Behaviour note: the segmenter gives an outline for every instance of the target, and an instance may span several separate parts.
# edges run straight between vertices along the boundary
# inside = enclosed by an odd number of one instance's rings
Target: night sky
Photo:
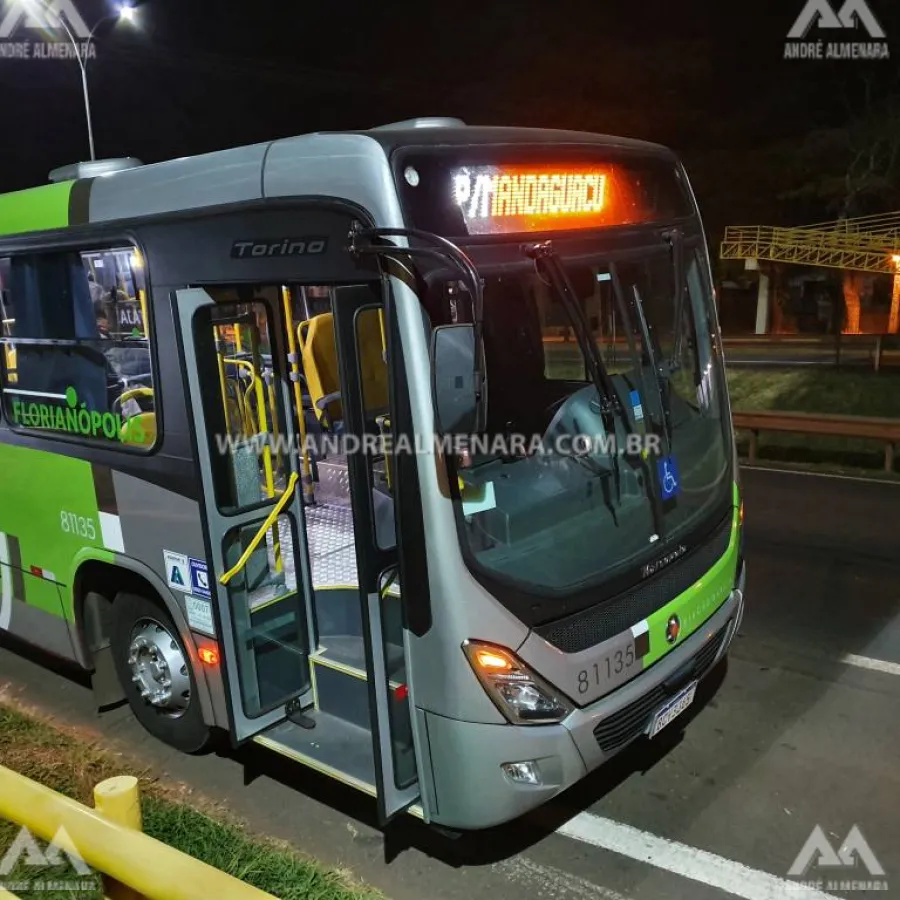
[[[754,0],[744,3],[703,0],[520,0],[516,2],[336,2],[144,0],[136,27],[101,28],[89,73],[98,156],[134,155],[149,162],[317,130],[362,128],[417,115],[454,115],[474,124],[564,127],[638,137],[672,145],[685,159],[713,221],[769,221],[784,213],[776,199],[786,180],[779,154],[815,130],[842,125],[860,106],[866,81],[876,98],[899,91],[900,9],[894,0],[869,0],[886,31],[894,59],[888,62],[783,61],[785,38],[804,0]],[[75,61],[0,61],[0,105],[4,134],[0,149],[0,191],[42,184],[51,168],[88,156],[79,75]],[[109,10],[105,0],[74,0],[89,26]]]

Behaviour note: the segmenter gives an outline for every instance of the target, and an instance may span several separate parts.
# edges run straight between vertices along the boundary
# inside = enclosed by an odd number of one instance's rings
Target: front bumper
[[[567,789],[644,734],[655,711],[682,685],[709,673],[728,651],[743,618],[746,569],[742,566],[733,592],[707,622],[679,646],[635,680],[585,708],[574,711],[560,725],[533,727],[468,723],[418,711],[429,740],[433,776],[428,784],[431,821],[457,829],[484,829],[519,817]],[[514,783],[502,773],[503,763],[536,761],[543,781],[539,786]]]

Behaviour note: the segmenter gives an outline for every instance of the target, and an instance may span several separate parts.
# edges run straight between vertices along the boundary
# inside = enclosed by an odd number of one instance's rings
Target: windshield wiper
[[[642,341],[649,366],[653,370],[661,408],[663,413],[663,427],[666,437],[667,447],[671,453],[672,443],[671,405],[666,374],[659,358],[662,354],[658,353],[650,327],[647,321],[639,288],[635,283],[633,287],[634,303],[641,332]]]
[[[607,434],[617,435],[615,420],[617,415],[622,422],[625,435],[629,433],[630,425],[611,378],[594,341],[582,307],[569,280],[566,270],[551,242],[546,242],[524,247],[524,251],[534,262],[538,276],[547,281],[560,299],[574,329],[586,365],[597,393],[600,416]],[[615,481],[616,500],[621,502],[621,489],[622,479],[619,454],[616,448],[611,451]],[[603,492],[606,504],[614,521],[618,523],[607,481],[603,480]],[[584,466],[589,468],[585,461]]]
[[[599,354],[580,304],[563,265],[551,242],[546,242],[524,247],[526,255],[534,261],[537,272],[556,292],[571,322],[593,383],[598,392],[600,412],[606,431],[615,434],[615,415],[621,416],[627,433],[629,425],[612,380]]]
[[[686,290],[684,271],[684,247],[683,234],[680,229],[675,229],[665,233],[664,237],[669,245],[672,260],[673,278],[676,295],[675,310],[675,318],[673,330],[673,356],[668,365],[673,372],[678,366],[677,361],[681,360],[682,350],[684,319],[684,305]]]

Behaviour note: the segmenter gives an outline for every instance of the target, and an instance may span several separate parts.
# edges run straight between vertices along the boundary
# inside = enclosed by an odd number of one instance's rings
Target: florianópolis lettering
[[[141,443],[145,437],[144,430],[138,417],[123,420],[122,415],[88,409],[87,402],[80,402],[75,388],[69,387],[65,394],[65,405],[53,405],[43,402],[28,402],[17,399],[12,400],[12,418],[15,423],[24,427],[50,430],[72,434],[87,438],[114,440],[126,443]]]

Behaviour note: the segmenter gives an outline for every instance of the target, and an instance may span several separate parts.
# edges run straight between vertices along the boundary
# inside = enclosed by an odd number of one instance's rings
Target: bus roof
[[[370,211],[382,225],[400,227],[403,223],[395,193],[390,188],[389,155],[400,147],[450,145],[580,145],[671,156],[671,151],[660,145],[625,138],[582,132],[525,128],[468,126],[458,120],[419,119],[356,132],[320,132],[127,169],[100,177],[63,182],[0,195],[0,237],[47,231],[86,224],[122,221],[257,201],[304,196],[334,197],[355,203]]]

